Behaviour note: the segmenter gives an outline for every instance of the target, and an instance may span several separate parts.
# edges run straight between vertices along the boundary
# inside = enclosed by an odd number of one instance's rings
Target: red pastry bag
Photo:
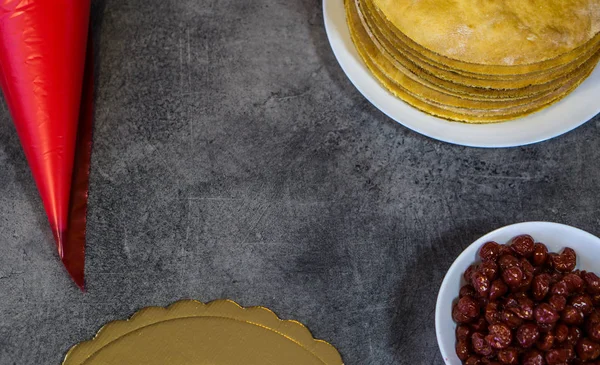
[[[15,126],[47,214],[61,260],[77,285],[83,290],[84,284],[85,221],[91,138],[93,76],[90,53],[87,68],[86,59],[89,21],[90,17],[90,0],[1,0],[0,5],[0,83]]]

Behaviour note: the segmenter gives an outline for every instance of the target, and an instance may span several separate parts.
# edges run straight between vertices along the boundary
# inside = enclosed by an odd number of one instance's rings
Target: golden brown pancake
[[[574,76],[578,70],[573,71],[569,74],[545,84],[525,87],[520,89],[502,90],[490,88],[475,87],[445,80],[432,74],[427,70],[420,68],[421,64],[417,65],[405,57],[405,53],[398,51],[389,44],[384,44],[385,40],[380,41],[374,34],[377,29],[371,28],[365,24],[364,14],[361,13],[360,9],[357,9],[362,26],[371,40],[387,60],[408,76],[436,90],[440,91],[463,98],[473,100],[483,100],[492,98],[499,99],[520,99],[542,95],[547,92],[554,90],[570,80]]]
[[[534,112],[544,108],[559,100],[560,97],[545,105],[534,105],[525,111],[502,115],[474,115],[464,114],[454,111],[445,109],[437,105],[429,103],[414,97],[408,93],[402,88],[388,79],[375,68],[368,59],[364,59],[367,66],[383,86],[387,88],[392,94],[414,107],[426,113],[451,121],[463,122],[477,124],[500,122],[512,120]],[[573,91],[580,83],[576,83],[564,93],[567,94]]]
[[[481,100],[475,100],[466,98],[448,93],[429,82],[421,78],[422,75],[418,75],[405,68],[401,65],[390,62],[372,40],[364,29],[363,25],[360,21],[356,8],[351,5],[351,9],[349,13],[349,20],[354,36],[355,42],[360,43],[363,53],[367,55],[375,66],[389,79],[400,85],[410,93],[416,97],[430,101],[453,107],[480,109],[492,109],[505,108],[520,105],[528,104],[542,98],[546,98],[548,93],[542,93],[533,97],[514,99],[501,99],[489,98]],[[554,89],[558,88],[563,85],[557,85]]]
[[[360,21],[354,0],[346,0],[346,6],[351,36],[359,53],[371,71],[382,84],[395,95],[415,107],[426,112],[446,119],[476,123],[487,123],[512,119],[540,109],[558,100],[571,91],[589,75],[598,59],[598,55],[579,70],[578,74],[565,84],[541,97],[531,98],[528,103],[521,99],[514,105],[507,101],[492,100],[487,102],[466,100],[442,93],[426,87],[403,74],[384,58],[371,41]]]
[[[450,1],[428,0],[371,0],[382,16],[397,30],[396,35],[404,35],[404,41],[421,53],[456,70],[489,75],[517,75],[546,70],[570,63],[584,53],[587,47],[595,47],[600,37],[600,0],[456,0]]]
[[[396,58],[403,58],[421,68],[426,72],[446,81],[477,87],[503,89],[517,89],[526,87],[530,85],[547,84],[537,90],[550,89],[549,81],[564,77],[578,68],[592,56],[600,47],[600,41],[593,47],[586,47],[584,53],[569,63],[549,70],[535,72],[524,75],[486,75],[470,73],[466,73],[451,69],[447,66],[438,63],[434,60],[425,57],[405,44],[402,40],[394,36],[389,27],[388,22],[380,17],[377,10],[373,9],[371,0],[360,0],[360,6],[359,11],[367,24],[371,34]],[[535,93],[534,89],[520,91],[518,95],[524,95]]]

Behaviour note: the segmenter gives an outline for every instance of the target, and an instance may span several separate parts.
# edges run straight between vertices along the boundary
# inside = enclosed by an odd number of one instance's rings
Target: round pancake
[[[498,90],[493,88],[471,87],[471,86],[449,81],[432,74],[427,70],[422,69],[416,64],[407,58],[405,54],[397,50],[374,35],[378,31],[374,28],[370,28],[365,21],[365,14],[361,12],[361,9],[357,9],[358,15],[364,29],[367,33],[372,42],[376,45],[380,52],[397,68],[401,70],[409,70],[403,72],[413,79],[418,78],[420,82],[439,91],[445,92],[452,95],[472,100],[483,100],[492,98],[499,99],[521,99],[538,95],[554,90],[570,80],[578,70],[573,71],[569,74],[565,75],[558,79],[541,85],[530,86],[518,89],[514,89]],[[354,7],[359,6],[356,3]]]
[[[428,51],[428,56],[435,55],[440,62],[458,70],[491,75],[516,75],[544,70],[571,62],[579,56],[590,42],[597,43],[600,30],[600,0],[440,0],[373,0],[373,4],[393,26],[415,44]]]
[[[359,42],[364,54],[368,56],[376,67],[389,79],[400,85],[410,93],[416,97],[430,101],[453,107],[472,109],[491,109],[507,108],[531,103],[540,99],[544,99],[548,98],[548,92],[542,93],[533,97],[522,98],[518,99],[501,99],[491,98],[475,100],[466,98],[448,93],[440,89],[434,84],[420,78],[420,76],[405,68],[401,65],[390,62],[368,35],[360,20],[356,7],[351,4],[349,7],[348,20],[353,33],[355,42]],[[556,89],[563,85],[557,85]]]
[[[359,0],[360,5],[359,10],[365,20],[369,24],[372,34],[392,53],[399,53],[406,59],[430,73],[441,79],[455,83],[478,87],[490,87],[504,89],[522,88],[531,85],[544,84],[573,72],[591,57],[600,47],[600,41],[593,48],[591,44],[585,46],[585,52],[570,63],[548,70],[535,72],[524,75],[486,75],[470,73],[466,73],[451,69],[447,66],[439,63],[420,54],[408,46],[399,38],[395,36],[386,21],[380,17],[377,10],[372,8],[371,0]],[[520,94],[526,94],[525,90]],[[543,90],[549,87],[542,87]]]
[[[364,59],[367,66],[382,85],[391,93],[411,106],[428,114],[451,121],[479,124],[502,122],[512,120],[540,110],[560,100],[563,97],[559,97],[545,105],[534,105],[524,111],[510,114],[496,115],[475,115],[465,114],[451,110],[448,110],[441,106],[424,101],[414,97],[401,87],[389,80],[375,68],[373,66],[368,59]],[[565,91],[565,95],[573,91],[580,83],[576,83],[572,88]]]
[[[450,107],[437,102],[421,98],[409,91],[401,85],[395,83],[384,74],[371,59],[363,47],[360,39],[357,38],[357,32],[361,27],[354,27],[355,23],[349,20],[350,32],[357,49],[367,66],[376,77],[388,90],[401,99],[415,107],[430,114],[451,120],[475,123],[485,123],[502,121],[516,118],[540,109],[558,100],[573,90],[592,70],[595,63],[591,63],[586,68],[582,68],[582,73],[578,78],[563,86],[553,93],[551,97],[545,100],[527,104],[517,108],[502,108],[491,110],[481,110]],[[351,0],[346,0],[346,8],[348,14],[352,14]]]

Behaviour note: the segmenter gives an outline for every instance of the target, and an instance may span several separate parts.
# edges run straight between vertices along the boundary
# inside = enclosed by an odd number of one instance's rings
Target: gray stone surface
[[[527,147],[497,150],[464,148],[431,140],[396,124],[370,105],[352,86],[335,61],[325,36],[320,2],[316,0],[243,1],[145,0],[95,2],[94,12],[98,59],[98,85],[88,228],[87,269],[88,292],[82,295],[69,279],[58,261],[44,213],[4,102],[0,116],[0,364],[59,364],[70,345],[90,338],[107,321],[126,318],[143,306],[164,305],[185,297],[206,301],[228,297],[245,306],[266,305],[284,318],[294,318],[306,324],[316,337],[329,341],[339,349],[347,364],[442,364],[434,333],[434,308],[438,287],[447,268],[464,247],[481,235],[500,226],[520,221],[543,220],[562,222],[599,234],[600,124],[598,117],[571,133],[551,141]]]

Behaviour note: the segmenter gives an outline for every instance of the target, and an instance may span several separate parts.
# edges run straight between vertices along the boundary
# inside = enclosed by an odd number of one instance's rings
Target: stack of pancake
[[[487,123],[509,120],[534,112],[559,100],[571,92],[592,72],[600,56],[600,0],[344,0],[350,33],[359,54],[375,77],[394,95],[420,110],[445,119],[473,123]]]

